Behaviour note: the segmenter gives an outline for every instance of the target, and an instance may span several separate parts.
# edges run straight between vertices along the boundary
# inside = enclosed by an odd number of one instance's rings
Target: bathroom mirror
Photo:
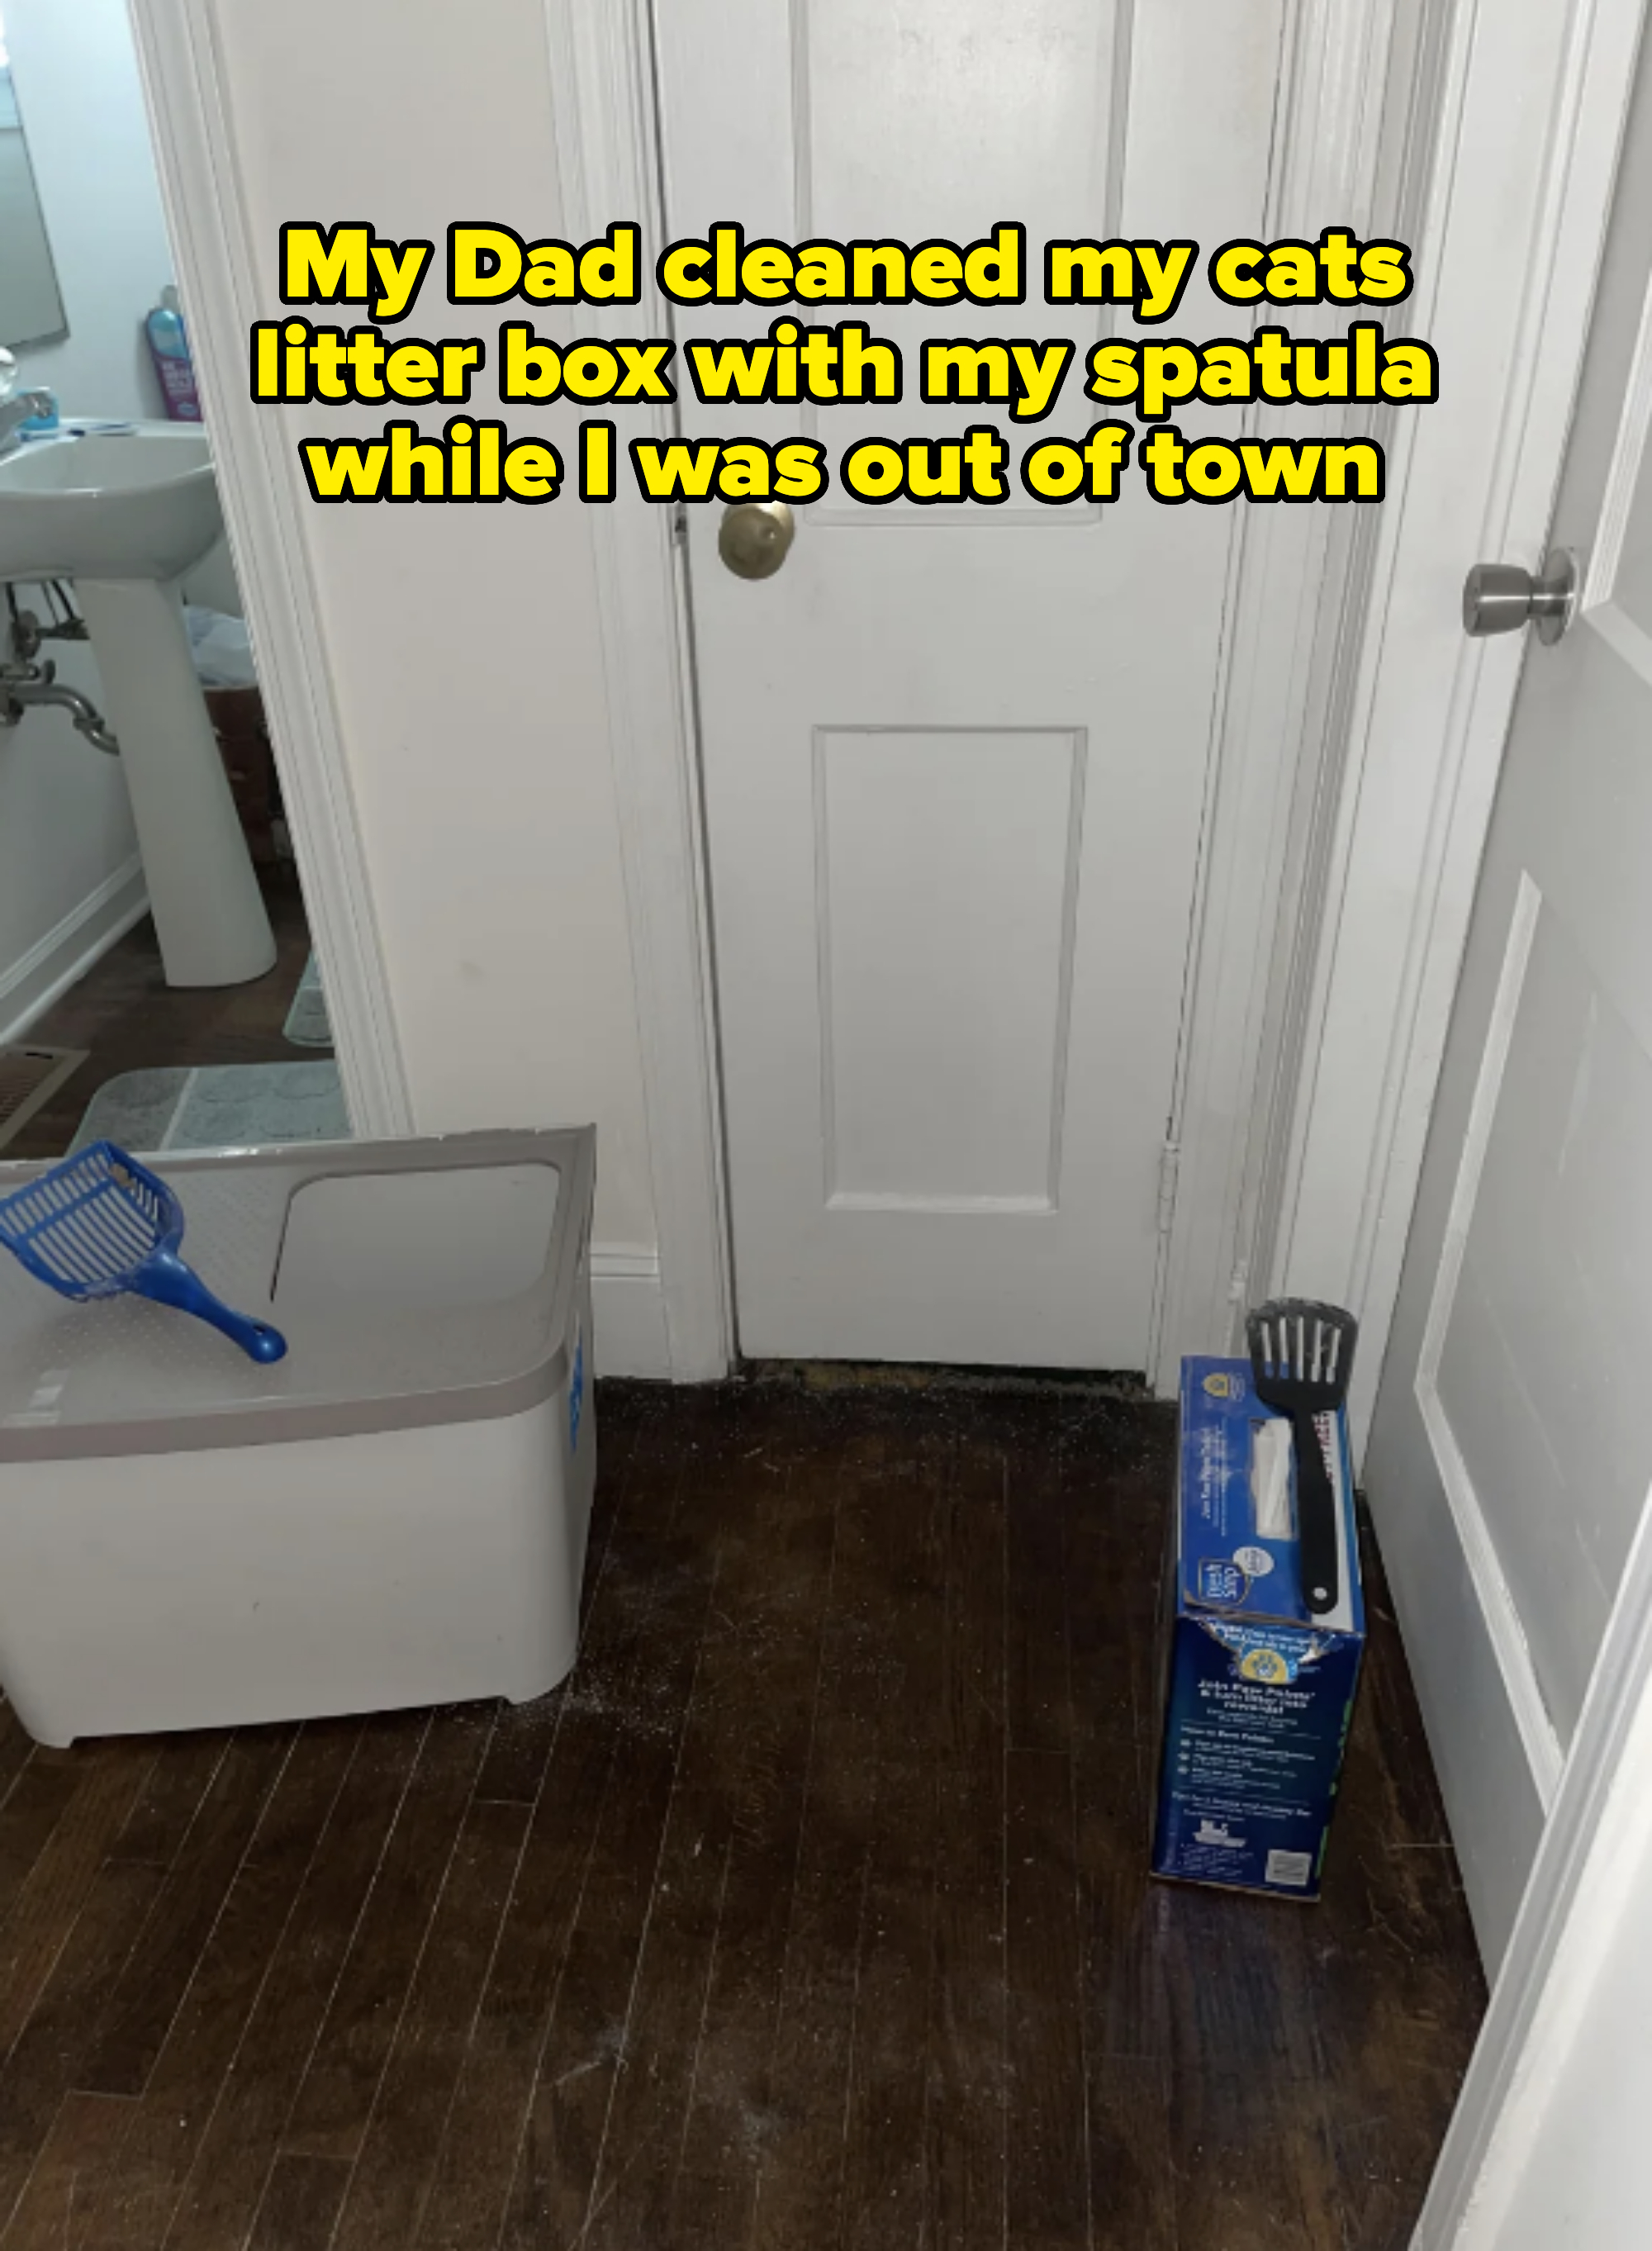
[[[66,321],[12,81],[5,42],[3,18],[0,17],[0,344],[13,347],[55,339],[66,334]]]

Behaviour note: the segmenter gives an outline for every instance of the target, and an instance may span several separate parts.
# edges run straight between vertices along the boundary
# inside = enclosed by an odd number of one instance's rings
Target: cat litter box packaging
[[[1365,1637],[1345,1421],[1342,1412],[1317,1418],[1337,1501],[1340,1601],[1329,1613],[1312,1617],[1302,1596],[1295,1549],[1291,1425],[1256,1400],[1247,1360],[1187,1357],[1182,1366],[1179,1469],[1167,1608],[1166,1708],[1151,1862],[1156,1875],[1308,1900],[1316,1899]]]

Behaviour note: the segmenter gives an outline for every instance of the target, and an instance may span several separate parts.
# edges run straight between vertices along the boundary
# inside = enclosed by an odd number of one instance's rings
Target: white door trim
[[[1427,170],[1411,322],[1441,353],[1441,400],[1408,419],[1390,456],[1388,496],[1377,529],[1372,595],[1348,662],[1351,707],[1318,929],[1303,933],[1308,997],[1299,1038],[1271,1280],[1358,1308],[1364,1327],[1351,1405],[1358,1443],[1369,1429],[1476,879],[1526,636],[1471,642],[1458,623],[1460,580],[1476,559],[1541,562],[1576,391],[1644,0],[1441,0],[1445,32],[1433,151],[1425,135],[1413,163]]]
[[[274,250],[253,239],[219,61],[215,0],[130,0],[162,190],[218,479],[221,504],[259,670],[276,763],[321,973],[349,1114],[357,1136],[393,1136],[411,1131],[411,1108],[341,731],[320,592],[304,532],[311,500],[276,419],[251,401],[245,365],[246,336],[262,311],[254,280]]]
[[[1352,545],[1349,530],[1317,511],[1274,510],[1236,526],[1228,634],[1213,710],[1207,805],[1172,1137],[1180,1154],[1147,1361],[1161,1388],[1172,1388],[1180,1354],[1230,1343],[1245,1280],[1265,1138],[1256,1123],[1285,945],[1305,876],[1296,807],[1318,781],[1329,639],[1338,625]],[[734,1340],[715,1042],[711,924],[705,876],[685,573],[665,515],[626,497],[592,514],[660,1246],[674,1372],[681,1381],[723,1373]],[[1295,0],[1288,23],[1269,221],[1277,233],[1317,232],[1328,211],[1358,223],[1372,197],[1393,0]],[[545,0],[567,226],[582,238],[632,213],[648,226],[660,214],[658,128],[653,107],[647,0]],[[639,319],[662,334],[669,322],[648,279]],[[669,409],[655,409],[653,427],[668,433]]]
[[[618,501],[590,509],[616,793],[623,855],[662,1294],[672,1376],[678,1382],[712,1381],[729,1372],[735,1345],[715,1039],[715,1012],[684,562],[670,510],[642,503],[622,476]],[[564,220],[572,239],[590,239],[616,219],[634,219],[657,245],[660,202],[646,0],[545,0]],[[647,258],[637,318],[643,334],[663,336],[671,327]],[[674,434],[670,407],[639,410],[626,431],[662,439]]]
[[[1213,710],[1208,793],[1171,1136],[1176,1153],[1176,1193],[1163,1252],[1149,1369],[1158,1392],[1173,1396],[1183,1354],[1234,1350],[1258,1265],[1261,1199],[1295,929],[1312,885],[1305,814],[1320,790],[1332,735],[1325,718],[1337,639],[1363,529],[1354,510],[1236,509],[1224,642]],[[1312,239],[1331,219],[1367,230],[1377,173],[1394,0],[1297,0],[1286,22],[1264,234]],[[1300,412],[1270,407],[1253,416],[1259,436],[1301,434]],[[1350,433],[1370,427],[1369,414],[1349,409],[1340,421]]]

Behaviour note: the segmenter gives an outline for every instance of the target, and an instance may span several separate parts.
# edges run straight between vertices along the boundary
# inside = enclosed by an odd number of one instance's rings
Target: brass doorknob
[[[735,574],[747,579],[763,579],[779,571],[795,537],[795,517],[784,502],[751,502],[729,505],[725,510],[718,532],[718,551],[722,562]]]

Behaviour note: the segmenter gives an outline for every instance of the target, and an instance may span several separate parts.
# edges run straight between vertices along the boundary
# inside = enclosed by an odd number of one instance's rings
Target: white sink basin
[[[32,441],[0,459],[0,581],[57,577],[119,580],[171,578],[201,558],[218,537],[221,521],[214,473],[204,434],[141,432]]]

